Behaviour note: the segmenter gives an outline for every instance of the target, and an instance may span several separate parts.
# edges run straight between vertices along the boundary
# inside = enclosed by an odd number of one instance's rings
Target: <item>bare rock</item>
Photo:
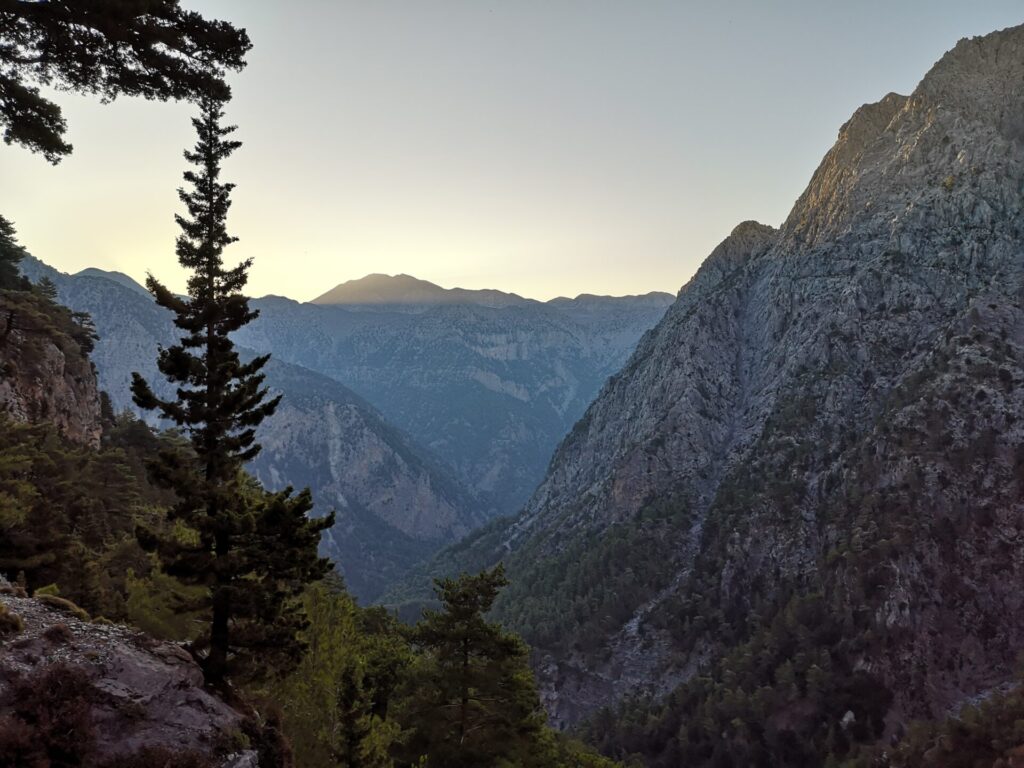
[[[20,684],[59,666],[83,671],[93,685],[88,716],[95,735],[95,753],[90,757],[96,762],[133,755],[145,750],[164,749],[176,754],[192,752],[225,765],[255,767],[255,754],[244,749],[243,715],[203,688],[203,675],[188,653],[174,644],[155,641],[146,635],[123,626],[87,623],[30,598],[0,594],[0,603],[23,620],[24,630],[0,639],[0,716],[10,714],[18,703],[12,697]]]

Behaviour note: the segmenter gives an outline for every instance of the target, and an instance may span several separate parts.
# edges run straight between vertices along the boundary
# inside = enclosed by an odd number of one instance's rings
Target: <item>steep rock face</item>
[[[338,382],[274,358],[267,367],[268,386],[285,397],[277,413],[261,426],[258,437],[265,449],[251,467],[268,487],[311,487],[319,514],[335,509],[339,522],[324,538],[324,553],[334,559],[353,593],[363,600],[372,600],[386,584],[402,575],[406,569],[485,521],[488,507],[458,483],[444,465],[400,431],[388,425],[373,407]],[[109,393],[115,409],[133,408],[129,387],[132,371],[138,371],[165,397],[173,392],[156,367],[157,347],[173,344],[177,338],[170,314],[156,305],[146,293],[96,271],[69,277],[34,260],[25,263],[25,272],[32,280],[47,276],[57,284],[61,302],[93,316],[99,336],[93,355],[102,388]]]
[[[371,406],[337,382],[304,369],[272,360],[266,371],[271,388],[285,396],[280,407],[259,432],[263,450],[251,467],[266,487],[279,488],[288,485],[313,488],[318,511],[335,510],[337,524],[325,534],[321,550],[335,560],[350,590],[362,600],[374,600],[384,587],[402,577],[408,568],[483,524],[489,517],[487,506],[458,482],[451,470],[388,423]]]
[[[82,444],[98,446],[101,434],[99,394],[95,370],[79,345],[61,326],[69,321],[59,310],[39,298],[23,292],[0,291],[0,411],[20,422],[50,421],[68,439]]]
[[[0,728],[11,729],[5,718],[20,717],[27,703],[15,697],[20,686],[34,680],[47,680],[63,688],[32,691],[37,697],[58,696],[68,721],[61,724],[70,732],[78,725],[82,735],[92,735],[91,744],[81,737],[71,747],[88,753],[92,765],[160,748],[178,756],[190,753],[226,766],[255,766],[255,754],[233,745],[241,735],[244,716],[204,690],[202,672],[186,652],[174,644],[158,642],[126,627],[92,624],[31,599],[0,593],[0,608],[18,617],[23,629],[0,635]],[[84,696],[84,719],[70,712],[72,689],[68,672],[83,674],[90,687]]]
[[[934,714],[1008,676],[1024,630],[1024,612],[1007,584],[1018,583],[1023,565],[1015,545],[1024,535],[1016,411],[1021,407],[1021,287],[1024,274],[1024,153],[1020,117],[1024,110],[1024,29],[1016,28],[960,43],[940,61],[909,98],[892,94],[852,116],[778,233],[755,224],[742,225],[718,248],[560,446],[546,478],[522,514],[507,526],[489,529],[434,566],[507,560],[513,582],[499,610],[535,644],[550,708],[560,722],[573,721],[629,693],[664,694],[755,632],[795,594],[829,594],[833,609],[867,638],[854,661],[893,693],[889,726],[915,715]]]

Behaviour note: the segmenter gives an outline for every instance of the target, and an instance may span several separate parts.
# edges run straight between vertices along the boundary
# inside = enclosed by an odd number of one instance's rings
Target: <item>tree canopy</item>
[[[21,276],[19,265],[23,258],[27,255],[24,249],[18,242],[13,224],[4,217],[0,215],[0,290],[24,290],[28,288],[28,282]]]
[[[28,0],[0,0],[0,124],[6,144],[18,143],[56,163],[73,149],[65,139],[66,123],[60,107],[41,92],[40,86],[93,94],[109,101],[122,94],[160,100],[175,99],[197,100],[207,94],[224,99],[230,92],[223,78],[228,70],[241,70],[251,44],[246,32],[223,21],[209,20],[195,12],[182,9],[177,0],[78,0],[74,2],[36,2]]]

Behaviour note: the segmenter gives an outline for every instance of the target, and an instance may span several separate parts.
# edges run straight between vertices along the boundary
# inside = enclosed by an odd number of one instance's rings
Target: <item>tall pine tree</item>
[[[221,165],[241,144],[229,138],[235,127],[222,126],[224,101],[214,95],[202,100],[200,117],[192,120],[199,136],[196,146],[184,156],[195,167],[183,175],[190,188],[178,190],[189,215],[175,217],[182,231],[175,246],[179,263],[190,271],[187,299],[176,295],[150,275],[147,285],[158,304],[172,311],[183,334],[179,344],[160,350],[157,367],[177,389],[175,399],[160,399],[139,374],[133,374],[133,398],[139,407],[155,411],[185,430],[192,451],[164,451],[153,469],[154,479],[175,491],[179,499],[170,513],[179,535],[159,540],[142,532],[142,538],[157,551],[167,572],[188,584],[204,587],[202,599],[181,608],[206,614],[210,623],[195,645],[208,683],[220,687],[229,676],[253,676],[268,666],[253,660],[274,656],[280,670],[299,657],[302,647],[296,633],[305,625],[297,600],[305,585],[323,577],[331,565],[316,555],[320,532],[333,524],[333,516],[313,521],[306,516],[312,505],[309,492],[268,494],[252,487],[242,467],[259,453],[255,428],[275,410],[280,398],[269,398],[262,371],[269,355],[243,362],[229,336],[257,316],[243,292],[251,259],[227,269],[222,258],[225,248],[236,240],[225,229],[233,185],[220,181]]]
[[[436,592],[442,603],[442,611],[427,611],[412,633],[413,645],[423,653],[410,687],[411,694],[401,718],[415,730],[405,746],[410,762],[425,756],[429,765],[465,768],[488,765],[545,766],[545,719],[528,661],[528,649],[521,639],[485,619],[502,587],[508,584],[501,564],[491,571],[436,581]]]

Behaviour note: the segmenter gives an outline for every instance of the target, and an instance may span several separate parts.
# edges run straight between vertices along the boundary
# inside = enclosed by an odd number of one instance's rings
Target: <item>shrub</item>
[[[38,589],[34,594],[35,598],[40,602],[51,607],[67,613],[84,622],[89,622],[90,620],[88,613],[71,601],[66,599],[49,594],[40,594]]]
[[[0,603],[0,638],[17,634],[23,631],[24,627],[23,621],[18,615],[13,613],[4,605]]]
[[[57,623],[50,626],[44,631],[43,636],[52,643],[57,644],[65,644],[71,641],[73,636],[69,627],[65,624],[61,623]]]
[[[19,766],[40,764],[44,758],[40,753],[36,742],[34,729],[19,718],[5,715],[0,717],[0,768],[15,768]]]
[[[90,709],[94,689],[87,675],[81,669],[61,664],[51,666],[19,681],[15,688],[15,707],[13,713],[0,718],[0,768],[14,768],[24,766],[70,766],[87,764],[95,742]]]

